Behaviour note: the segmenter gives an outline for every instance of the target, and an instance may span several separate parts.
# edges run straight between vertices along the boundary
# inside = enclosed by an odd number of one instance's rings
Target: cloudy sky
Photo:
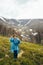
[[[30,19],[37,18],[43,18],[43,0],[0,0],[0,16],[7,17],[5,18],[10,18],[23,19],[27,19],[32,18]]]

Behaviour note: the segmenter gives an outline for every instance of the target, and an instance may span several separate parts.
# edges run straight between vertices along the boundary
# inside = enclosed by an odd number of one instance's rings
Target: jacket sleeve
[[[20,44],[20,40],[21,39],[17,38],[18,42],[18,44]]]

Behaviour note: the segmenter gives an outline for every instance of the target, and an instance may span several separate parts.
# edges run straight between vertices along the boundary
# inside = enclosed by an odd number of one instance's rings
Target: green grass
[[[9,38],[0,36],[0,65],[43,65],[43,46],[38,44],[35,44],[27,42],[21,42],[20,46],[19,44],[20,49],[24,51],[24,52],[21,58],[17,59],[17,61],[15,61],[15,58],[14,60],[13,55],[10,51],[10,45]],[[7,55],[8,55],[8,56],[7,57]]]

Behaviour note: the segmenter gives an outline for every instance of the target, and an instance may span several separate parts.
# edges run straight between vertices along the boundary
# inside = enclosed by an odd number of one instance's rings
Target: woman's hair
[[[12,37],[15,37],[13,34]]]
[[[18,35],[14,34],[11,36],[15,37]]]

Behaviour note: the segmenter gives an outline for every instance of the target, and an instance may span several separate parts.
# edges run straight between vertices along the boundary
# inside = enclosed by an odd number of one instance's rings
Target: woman
[[[14,54],[14,58],[17,58],[19,50],[18,44],[19,46],[20,42],[19,38],[16,38],[16,34],[15,36],[12,35],[10,39],[11,48],[11,52],[15,53]]]

